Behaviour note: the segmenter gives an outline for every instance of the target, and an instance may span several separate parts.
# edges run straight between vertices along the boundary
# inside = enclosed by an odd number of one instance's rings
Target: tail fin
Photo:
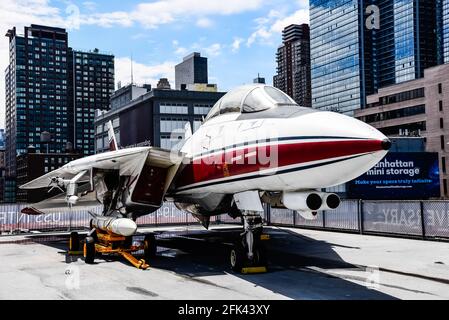
[[[112,151],[118,150],[118,146],[114,131],[113,126],[111,121],[109,121],[108,124],[108,134],[109,150]]]

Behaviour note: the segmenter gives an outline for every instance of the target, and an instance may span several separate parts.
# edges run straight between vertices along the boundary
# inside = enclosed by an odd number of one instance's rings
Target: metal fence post
[[[424,240],[426,237],[425,223],[424,210],[424,201],[421,200],[420,203],[421,222],[422,226],[422,236]]]
[[[271,204],[267,204],[267,222],[266,222],[268,226],[271,224]]]
[[[294,210],[292,210],[293,214],[293,227],[297,226],[296,225],[296,211]]]
[[[16,215],[16,231],[20,230],[20,219],[18,207],[16,204],[16,211],[15,209]]]
[[[326,210],[323,210],[322,214],[323,216],[323,226],[322,224],[324,230],[326,227],[326,221],[325,223],[326,219]]]
[[[359,233],[362,234],[363,234],[363,218],[364,214],[363,209],[363,200],[359,199],[358,208],[358,219]]]

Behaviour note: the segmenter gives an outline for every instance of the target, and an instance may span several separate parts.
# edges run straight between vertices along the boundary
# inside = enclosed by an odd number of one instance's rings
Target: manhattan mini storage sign
[[[363,175],[356,179],[349,182],[347,186],[348,197],[355,199],[370,199],[374,200],[391,199],[428,199],[434,197],[440,197],[440,190],[439,167],[438,153],[416,152],[418,153],[390,153],[373,168]]]

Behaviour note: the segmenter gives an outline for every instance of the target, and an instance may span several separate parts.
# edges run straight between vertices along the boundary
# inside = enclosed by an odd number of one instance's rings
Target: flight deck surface
[[[107,257],[108,262],[99,257],[93,265],[85,265],[82,256],[70,256],[66,255],[67,235],[59,234],[52,238],[31,236],[8,236],[0,238],[0,299],[217,299],[233,300],[246,299],[449,299],[449,243],[297,229],[266,227],[271,239],[267,243],[269,262],[269,272],[262,274],[243,275],[232,272],[229,267],[228,252],[232,237],[241,231],[238,227],[218,226],[207,232],[196,226],[140,229],[140,232],[156,231],[158,241],[158,256],[151,261],[149,270],[138,270],[119,258]]]

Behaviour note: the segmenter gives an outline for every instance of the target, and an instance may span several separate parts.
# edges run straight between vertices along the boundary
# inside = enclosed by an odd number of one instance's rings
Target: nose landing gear
[[[233,247],[230,252],[230,263],[233,271],[243,273],[262,273],[267,271],[266,262],[266,255],[263,240],[267,239],[266,235],[262,235],[263,227],[262,217],[254,212],[250,213],[246,211],[243,215],[244,227],[244,232],[240,235],[239,239],[235,242]]]

